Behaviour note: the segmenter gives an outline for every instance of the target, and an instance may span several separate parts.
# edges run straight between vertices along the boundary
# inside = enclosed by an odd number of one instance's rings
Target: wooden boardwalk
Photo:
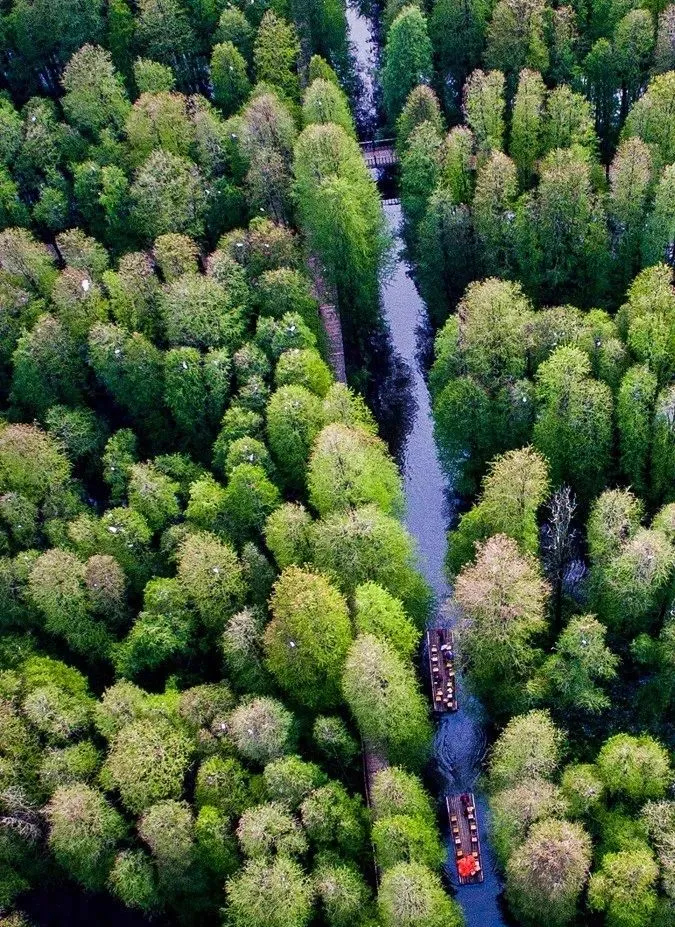
[[[446,797],[446,803],[451,835],[451,841],[454,847],[455,862],[460,885],[478,884],[483,882],[484,878],[482,863],[480,840],[473,793],[463,793]]]
[[[361,148],[366,164],[369,168],[381,168],[393,166],[398,162],[398,157],[393,139],[386,139],[382,140],[361,142]]]
[[[374,780],[377,773],[389,766],[387,759],[380,753],[362,739],[362,755],[364,782],[364,789],[367,805],[371,809],[371,797]],[[379,886],[380,878],[380,871],[375,850],[374,844],[371,843],[373,853],[374,871],[376,884]]]
[[[452,631],[442,628],[432,628],[427,631],[427,642],[429,669],[431,684],[433,709],[435,713],[453,712],[458,710],[456,678],[454,655],[454,643]]]
[[[336,303],[335,295],[328,288],[323,277],[321,266],[317,257],[313,255],[307,260],[312,275],[314,294],[319,302],[320,315],[326,335],[328,347],[329,361],[337,380],[342,383],[347,383],[344,344],[340,318]]]
[[[321,303],[320,308],[320,313],[327,339],[329,352],[329,361],[337,380],[342,383],[347,383],[343,339],[340,318],[335,303]]]

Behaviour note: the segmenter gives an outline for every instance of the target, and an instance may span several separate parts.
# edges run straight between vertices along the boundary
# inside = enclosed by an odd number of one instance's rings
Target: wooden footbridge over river
[[[362,141],[360,145],[364,159],[368,168],[373,169],[392,167],[398,163],[398,156],[396,151],[394,139],[383,139],[372,141]]]

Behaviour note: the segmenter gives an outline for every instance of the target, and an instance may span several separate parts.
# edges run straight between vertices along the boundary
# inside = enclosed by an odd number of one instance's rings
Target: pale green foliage
[[[494,794],[489,801],[492,815],[492,837],[491,842],[502,865],[506,865],[510,856],[515,853],[516,858],[532,825],[548,818],[558,818],[564,816],[568,806],[561,792],[560,788],[541,778],[535,776],[515,784]]]
[[[375,775],[372,788],[371,802],[375,820],[379,820],[391,816],[402,815],[429,820],[433,820],[434,812],[431,800],[418,778],[400,767],[388,767],[381,770]]]
[[[329,389],[323,401],[323,410],[326,422],[331,423],[339,423],[351,427],[356,427],[374,434],[377,433],[377,425],[373,415],[361,395],[353,391],[343,383],[334,382]]]
[[[590,558],[594,564],[607,564],[619,553],[623,545],[633,537],[640,526],[644,510],[643,504],[634,494],[627,490],[616,489],[603,492],[593,503],[587,523],[587,539]]]
[[[313,519],[304,507],[297,503],[286,503],[278,508],[268,517],[265,527],[265,539],[268,547],[273,554],[277,564],[282,570],[292,565],[302,565],[310,559],[310,527]]]
[[[237,836],[242,852],[246,857],[268,859],[274,855],[281,855],[290,857],[303,855],[307,849],[307,841],[297,820],[281,802],[270,802],[250,808],[241,816],[237,829]]]
[[[316,438],[309,464],[307,478],[310,502],[321,516],[373,503],[387,514],[400,514],[403,507],[403,497],[399,473],[395,463],[390,457],[383,442],[378,438],[366,432],[339,424],[332,424],[325,427]]]
[[[241,871],[226,883],[227,913],[234,927],[308,927],[312,911],[312,887],[299,864],[281,855],[271,862],[262,859],[249,861]]]
[[[657,905],[656,884],[658,877],[658,866],[649,847],[645,844],[638,844],[631,849],[604,855],[599,869],[591,878],[589,886],[589,902],[591,909],[605,912],[605,921],[608,927],[646,927],[650,924]]]
[[[611,446],[613,400],[609,387],[590,378],[590,361],[578,348],[564,346],[555,350],[549,359],[541,364],[537,372],[537,399],[540,412],[534,428],[534,445],[549,460],[551,474],[551,482],[555,487],[568,482],[582,499],[592,498],[602,487],[605,480]]]
[[[58,442],[36,426],[16,424],[7,426],[0,430],[0,491],[5,492],[19,492],[39,505],[50,493],[58,491],[66,482],[70,475],[70,465]]]
[[[675,82],[675,70],[655,77],[644,95],[633,105],[627,119],[624,131],[627,136],[638,136],[651,147],[660,164],[671,164],[675,156],[675,137],[673,130],[675,115],[672,104]]]
[[[617,423],[619,431],[621,462],[621,468],[624,475],[639,492],[644,493],[647,488],[649,458],[652,435],[652,421],[657,389],[657,380],[653,373],[645,366],[636,365],[630,368],[623,377],[617,399]]]
[[[443,132],[444,124],[438,99],[432,89],[424,84],[420,84],[411,90],[396,123],[396,133],[397,147],[403,152],[414,131],[425,122],[429,122],[440,136]]]
[[[358,144],[339,125],[309,125],[299,137],[295,148],[294,173],[300,225],[307,237],[309,247],[321,261],[325,283],[336,291],[343,324],[354,327],[376,318],[379,310],[378,274],[388,247],[388,240],[377,190],[364,162]]]
[[[141,850],[125,850],[118,854],[115,860],[109,876],[109,886],[111,890],[127,907],[148,911],[159,905],[159,900],[157,892],[155,872],[150,858]]]
[[[461,908],[444,890],[439,878],[423,865],[414,862],[408,863],[402,862],[388,870],[383,876],[378,895],[378,909],[383,927],[461,927],[463,920]]]
[[[491,537],[477,547],[475,563],[464,567],[458,576],[455,585],[455,597],[464,614],[458,629],[458,642],[462,657],[466,663],[472,687],[486,699],[494,711],[510,711],[522,701],[522,684],[532,672],[539,658],[535,640],[547,627],[545,608],[550,589],[542,578],[535,560],[530,555],[521,553],[515,541],[502,534]]]
[[[512,160],[500,151],[491,151],[480,166],[476,175],[476,188],[473,200],[474,225],[480,249],[481,264],[489,274],[505,274],[509,269],[513,230],[512,226],[518,185],[516,174],[516,167]]]
[[[263,17],[256,39],[254,49],[254,61],[256,78],[260,82],[266,82],[276,87],[291,100],[296,99],[299,95],[298,77],[296,71],[297,60],[300,52],[300,45],[295,27],[279,17],[269,9]]]
[[[561,780],[561,788],[568,805],[569,813],[575,817],[584,817],[595,810],[604,798],[605,787],[596,767],[590,764],[576,764],[565,767]]]
[[[494,745],[489,764],[489,781],[492,789],[497,790],[515,786],[521,781],[539,777],[550,778],[560,763],[564,741],[563,734],[554,724],[548,711],[532,711],[524,715],[517,716],[508,723]]]
[[[170,67],[150,59],[139,58],[134,61],[133,69],[135,81],[139,94],[150,93],[171,92],[175,86],[175,77]]]
[[[302,109],[303,121],[305,126],[316,123],[331,123],[339,125],[351,136],[355,136],[355,128],[348,101],[342,90],[330,81],[320,78],[315,80],[308,86],[304,96]]]
[[[465,126],[454,126],[446,137],[443,156],[442,179],[443,184],[447,186],[455,203],[469,203],[473,187],[472,160],[475,144],[475,139],[471,130]]]
[[[655,264],[666,260],[675,239],[675,197],[673,193],[675,186],[675,167],[668,165],[663,171],[654,195],[654,202],[651,214],[648,219],[644,231],[642,243],[643,263],[648,264]]]
[[[160,235],[172,232],[178,232],[197,237],[202,234],[204,226],[204,185],[200,172],[194,164],[179,156],[157,149],[148,158],[139,169],[130,191],[133,204],[132,219],[142,237],[153,240]]]
[[[229,820],[238,818],[251,803],[249,784],[249,778],[245,770],[235,758],[214,756],[205,760],[199,767],[195,784],[195,803],[198,809],[207,806],[214,807]]]
[[[267,408],[267,432],[270,448],[278,466],[284,476],[292,486],[298,487],[303,485],[307,460],[313,443],[323,424],[323,416],[320,399],[303,386],[282,386],[272,395]]]
[[[501,0],[494,7],[491,20],[487,28],[485,58],[489,66],[502,69],[511,79],[524,67],[545,71],[548,64],[548,53],[544,36],[544,19],[545,3],[540,0]]]
[[[79,128],[94,135],[106,128],[119,130],[125,119],[129,105],[122,79],[113,66],[110,54],[102,48],[87,44],[78,50],[70,60],[63,73],[62,83],[66,93],[63,100],[63,107],[70,121]]]
[[[295,567],[288,567],[275,584],[270,603],[272,619],[265,629],[265,647],[268,667],[282,688],[301,703],[314,708],[336,706],[340,699],[340,682],[345,659],[352,637],[348,610],[344,598],[323,576],[303,571]]]
[[[238,49],[230,42],[225,42],[214,46],[211,58],[211,76],[214,88],[214,100],[226,116],[236,112],[239,107],[246,99],[250,91],[250,85],[247,74],[246,61]]]
[[[172,282],[165,291],[161,299],[161,307],[167,340],[173,345],[191,345],[202,349],[226,347],[232,348],[239,344],[244,333],[244,320],[240,307],[232,305],[230,297],[225,288],[209,277],[189,273]]]
[[[348,655],[343,678],[343,690],[345,699],[356,720],[364,740],[376,748],[383,749],[392,763],[402,763],[418,769],[424,762],[428,754],[431,731],[427,717],[426,705],[410,668],[386,642],[367,634],[356,638]]]
[[[264,656],[261,645],[264,617],[258,608],[245,608],[228,619],[220,641],[225,663],[231,679],[238,689],[245,691],[267,691],[269,684],[267,672],[264,666]]]
[[[113,739],[104,770],[112,785],[118,789],[123,803],[129,810],[138,813],[161,799],[179,798],[183,790],[184,779],[192,751],[192,744],[186,735],[167,721],[159,718],[152,720],[137,720],[123,726]]]
[[[328,573],[338,587],[346,594],[352,594],[357,585],[369,581],[376,582],[402,601],[406,612],[416,621],[423,621],[429,602],[428,588],[414,566],[414,548],[412,539],[400,522],[371,505],[341,513],[336,513],[312,524],[310,535],[313,563],[319,569]]]
[[[358,586],[354,592],[354,626],[356,634],[371,634],[386,641],[405,659],[412,659],[419,645],[421,634],[405,613],[402,603],[379,585],[370,582]]]
[[[359,754],[360,750],[357,740],[353,737],[343,719],[337,716],[328,716],[320,715],[315,719],[312,732],[314,742],[318,750],[330,763],[334,763],[343,768],[351,765]]]
[[[356,867],[346,863],[339,858],[329,853],[325,853],[318,856],[313,875],[313,880],[316,893],[323,907],[327,923],[332,927],[349,927],[361,917],[369,899],[369,891],[361,873]]]
[[[54,789],[72,785],[79,782],[90,782],[96,773],[101,761],[101,756],[99,752],[91,741],[86,740],[64,747],[52,747],[46,751],[40,767],[40,779],[50,791]]]
[[[107,653],[111,642],[107,628],[94,618],[85,580],[86,574],[85,564],[71,553],[59,548],[44,552],[35,560],[28,578],[28,598],[44,616],[46,631],[63,637],[75,651],[90,656],[104,657]]]
[[[598,614],[610,627],[627,632],[644,629],[654,617],[662,603],[675,566],[675,551],[672,544],[661,530],[638,529],[631,539],[626,540],[617,554],[606,566],[600,566],[594,573],[594,597]]]
[[[244,590],[241,564],[232,548],[214,535],[207,532],[189,534],[178,548],[178,579],[206,627],[212,630],[221,630],[227,618],[234,613],[242,602]]]
[[[361,797],[350,795],[341,783],[331,780],[325,785],[311,792],[301,804],[300,815],[307,834],[313,844],[318,847],[334,849],[349,857],[358,858],[364,847],[366,821]]]
[[[284,352],[279,358],[275,371],[275,382],[278,387],[289,385],[300,385],[321,397],[325,397],[333,381],[333,376],[328,366],[323,360],[317,351],[313,349],[291,349]]]
[[[179,489],[178,484],[161,473],[151,464],[134,464],[129,471],[128,497],[130,506],[138,511],[145,519],[152,530],[157,531],[165,527],[169,521],[176,519],[180,512],[180,507],[177,494]]]
[[[581,95],[572,91],[567,85],[563,84],[550,92],[546,104],[546,116],[544,132],[544,152],[551,152],[557,149],[565,149],[577,146],[592,153],[596,142],[590,103]]]
[[[665,382],[675,369],[673,362],[673,347],[675,336],[675,289],[672,284],[671,270],[662,263],[643,271],[635,279],[628,290],[627,301],[620,309],[617,318],[621,333],[626,339],[630,350],[641,363],[646,364],[661,382]]]
[[[415,862],[426,866],[433,870],[439,870],[446,859],[446,850],[441,842],[434,821],[402,815],[392,815],[377,821],[373,826],[372,837],[378,861],[383,870],[387,870],[401,862]]]
[[[140,819],[138,827],[140,837],[149,847],[156,861],[160,881],[168,886],[182,877],[192,861],[194,840],[194,820],[191,808],[186,801],[169,800],[159,801],[146,810]]]
[[[575,916],[577,904],[587,880],[591,861],[591,841],[589,836],[579,824],[553,820],[539,822],[533,826],[526,841],[510,859],[506,872],[506,893],[511,907],[525,923],[536,925],[540,923],[541,913],[545,909],[547,922],[557,927],[572,922]]]
[[[327,778],[323,772],[316,764],[302,760],[299,756],[288,756],[271,762],[264,769],[264,779],[266,791],[272,800],[280,802],[294,810],[298,808],[304,799],[314,790],[325,784]]]
[[[458,527],[449,537],[448,566],[454,574],[467,562],[475,555],[475,543],[495,534],[504,534],[516,540],[523,551],[536,555],[539,548],[539,531],[537,523],[537,511],[547,497],[549,489],[547,461],[530,448],[523,448],[495,458],[491,461],[489,470],[483,480],[481,496],[477,504],[461,518]]]
[[[655,498],[664,498],[668,500],[673,498],[673,485],[675,485],[675,388],[671,386],[663,389],[657,398],[654,417],[654,433],[652,459],[652,490]]]
[[[276,699],[261,697],[242,704],[232,713],[229,719],[230,734],[235,745],[242,756],[249,760],[264,764],[292,752],[295,738],[294,716]]]
[[[518,168],[521,178],[526,182],[530,179],[535,163],[542,153],[543,143],[543,118],[546,89],[540,74],[534,71],[525,69],[520,72],[517,91],[514,102],[509,151]]]
[[[459,308],[460,328],[459,362],[461,372],[466,371],[488,387],[507,379],[522,377],[526,370],[526,329],[532,318],[532,307],[518,284],[492,278],[469,286]]]
[[[607,789],[611,794],[638,804],[647,800],[657,800],[663,798],[672,776],[672,771],[667,750],[658,741],[647,735],[637,737],[626,734],[619,734],[610,738],[603,746],[597,758],[598,771]]]
[[[90,890],[101,888],[106,879],[114,857],[116,846],[126,833],[126,826],[121,816],[104,798],[100,793],[82,783],[56,789],[45,812],[50,823],[49,842],[50,848],[60,865],[77,881]]]
[[[675,824],[675,803],[671,799],[658,802],[648,802],[642,810],[641,815],[648,828],[661,867],[663,887],[667,896],[672,900],[675,896],[675,854],[674,850]]]

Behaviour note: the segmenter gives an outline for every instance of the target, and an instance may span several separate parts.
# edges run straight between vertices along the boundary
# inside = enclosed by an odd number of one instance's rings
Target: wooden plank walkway
[[[364,782],[364,789],[367,805],[371,809],[371,797],[374,780],[377,773],[389,766],[387,759],[380,753],[362,739],[362,755]],[[379,888],[380,876],[380,870],[374,846],[371,841],[373,854],[374,872],[376,884]]]
[[[336,306],[332,303],[322,303],[320,307],[320,313],[328,343],[329,361],[337,380],[342,383],[347,382],[343,339],[340,318]]]
[[[480,840],[473,793],[463,793],[446,797],[446,805],[450,827],[451,841],[454,847],[455,861],[460,885],[478,884],[483,882],[484,878],[482,863]],[[474,872],[468,874],[472,867]]]
[[[427,642],[429,669],[431,684],[433,709],[435,713],[453,712],[458,710],[456,678],[454,655],[454,641],[452,631],[444,628],[432,628],[427,631]]]
[[[312,255],[307,262],[312,275],[314,295],[319,302],[319,310],[328,345],[329,361],[337,380],[342,383],[347,383],[344,344],[340,318],[336,303],[335,295],[330,291],[324,280],[320,263],[317,257]]]
[[[360,142],[361,148],[366,165],[370,168],[382,168],[392,166],[398,162],[398,157],[393,139],[382,139],[384,140]]]

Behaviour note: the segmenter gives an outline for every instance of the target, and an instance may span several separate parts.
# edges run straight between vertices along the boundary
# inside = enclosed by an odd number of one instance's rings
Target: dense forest
[[[419,659],[424,628],[436,608],[406,527],[403,480],[360,389],[371,379],[369,340],[382,328],[380,288],[393,256],[377,186],[362,157],[354,114],[359,92],[342,0],[0,0],[0,924],[222,924],[226,927],[461,927],[464,915],[445,877],[447,852],[428,776],[433,730]],[[675,6],[626,0],[550,5],[538,0],[439,0],[427,6],[392,1],[368,10],[380,28],[382,133],[396,135],[407,248],[437,335],[429,377],[439,452],[462,511],[447,540],[452,616],[465,683],[484,705],[495,733],[484,775],[492,812],[491,837],[515,924],[668,927],[675,922],[675,287]],[[326,293],[340,312],[350,386],[332,370],[324,313]],[[362,756],[377,758],[377,770],[364,790]]]
[[[384,108],[398,147],[407,240],[419,286],[438,329],[429,380],[439,452],[466,506],[448,538],[447,570],[453,584],[455,624],[465,676],[500,730],[486,772],[495,852],[504,872],[506,899],[519,924],[603,923],[615,927],[675,924],[675,811],[672,758],[675,741],[675,294],[675,6],[612,2],[550,6],[542,2],[440,0],[431,7],[390,5],[382,77]]]

